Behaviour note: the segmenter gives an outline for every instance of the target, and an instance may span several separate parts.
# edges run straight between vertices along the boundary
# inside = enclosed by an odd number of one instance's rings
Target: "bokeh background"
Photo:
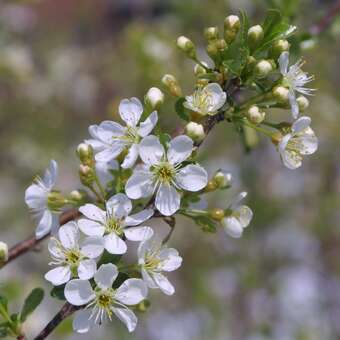
[[[211,173],[219,167],[229,170],[235,178],[233,189],[217,197],[208,196],[210,207],[225,207],[235,193],[241,190],[249,191],[248,204],[256,213],[253,222],[239,241],[228,237],[221,230],[216,234],[207,234],[187,219],[181,218],[171,243],[185,257],[182,268],[169,276],[176,286],[176,296],[168,297],[155,290],[151,295],[152,305],[148,312],[140,316],[137,331],[131,335],[116,321],[100,330],[82,336],[71,333],[71,320],[65,321],[50,338],[55,339],[79,339],[204,340],[208,339],[255,340],[275,339],[280,340],[340,339],[340,166],[339,159],[340,115],[340,17],[333,17],[330,25],[319,30],[318,24],[336,2],[328,0],[119,0],[33,0],[29,1],[0,1],[0,239],[11,245],[31,234],[35,226],[24,204],[24,191],[36,173],[41,173],[51,158],[58,161],[60,168],[59,188],[69,191],[80,186],[77,175],[78,161],[75,155],[76,145],[87,137],[87,125],[117,118],[117,105],[122,98],[133,96],[143,97],[150,86],[160,86],[160,79],[165,72],[177,75],[186,92],[191,91],[193,84],[192,64],[175,49],[175,40],[180,33],[190,37],[203,47],[202,31],[206,26],[222,25],[224,16],[237,13],[239,8],[246,10],[253,24],[261,23],[267,8],[280,8],[299,28],[298,34],[306,36],[298,46],[307,61],[305,68],[317,76],[313,86],[318,89],[308,111],[320,141],[319,152],[305,160],[302,169],[291,171],[284,168],[274,147],[266,140],[262,140],[253,152],[245,154],[236,132],[226,123],[221,124],[208,139],[201,154],[202,162]],[[10,297],[13,313],[21,305],[25,296],[33,287],[42,286],[47,294],[43,303],[27,322],[25,329],[29,338],[37,334],[59,309],[62,304],[49,296],[50,286],[42,277],[49,268],[45,243],[42,248],[27,254],[9,265],[0,274],[0,291]],[[161,123],[172,132],[180,123],[173,110],[173,100],[167,96],[168,102],[160,111]],[[154,226],[165,232],[166,227],[158,221]],[[273,118],[281,113],[272,111]]]

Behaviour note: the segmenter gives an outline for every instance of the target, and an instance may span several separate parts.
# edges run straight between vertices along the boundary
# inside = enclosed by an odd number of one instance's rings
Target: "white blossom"
[[[299,108],[296,95],[296,92],[300,93],[304,95],[312,95],[314,90],[309,88],[305,87],[306,84],[314,80],[314,76],[310,76],[301,69],[304,63],[300,60],[295,64],[289,67],[289,52],[285,51],[280,55],[279,60],[280,71],[283,77],[283,85],[289,87],[289,101],[291,106],[293,119],[296,119],[299,114]]]
[[[157,288],[161,289],[164,294],[171,295],[175,293],[175,289],[169,281],[161,272],[170,272],[179,268],[182,263],[182,259],[179,255],[177,249],[164,247],[160,241],[155,238],[151,238],[140,243],[138,250],[138,263],[141,268],[141,273],[144,281],[145,281],[149,288],[155,289]]]
[[[51,160],[50,164],[45,173],[43,178],[37,177],[34,183],[27,188],[25,194],[25,201],[27,205],[32,211],[35,218],[39,221],[35,232],[36,238],[42,238],[50,232],[55,232],[59,226],[59,222],[58,211],[54,210],[49,204],[49,200],[48,199],[56,182],[57,177],[58,169],[57,163],[53,160]]]
[[[124,127],[118,123],[111,121],[104,121],[99,125],[93,125],[89,127],[89,133],[93,139],[85,141],[90,144],[96,153],[95,157],[96,161],[101,161],[108,162],[121,154],[123,150],[128,150],[127,154],[121,166],[124,168],[131,168],[135,163],[138,157],[138,145],[141,139],[151,133],[157,122],[158,116],[156,111],[152,112],[144,122],[140,122],[140,119],[143,112],[143,107],[141,103],[138,99],[134,97],[130,99],[124,99],[120,102],[119,109],[119,113],[122,119],[126,123],[126,127]]]
[[[146,209],[134,214],[130,215],[132,208],[132,203],[125,194],[119,193],[110,198],[106,203],[106,212],[93,204],[87,204],[79,208],[79,210],[85,217],[78,220],[79,227],[84,234],[91,236],[96,236],[103,237],[104,242],[103,245],[108,252],[112,254],[124,254],[127,250],[127,246],[125,242],[121,237],[125,235],[128,240],[135,241],[141,241],[152,236],[154,231],[148,226],[138,226],[150,218],[154,212],[152,209]]]
[[[278,145],[278,149],[282,160],[285,166],[290,169],[296,169],[302,165],[302,160],[304,155],[308,155],[312,154],[317,150],[318,146],[318,140],[314,132],[310,127],[311,120],[309,117],[303,116],[296,120],[293,124],[291,128],[291,132],[283,136],[281,140]]]
[[[229,214],[223,218],[221,222],[224,229],[227,234],[232,237],[237,238],[241,238],[243,231],[243,229],[247,227],[252,219],[253,215],[252,211],[249,207],[245,205],[241,205],[240,202],[247,196],[247,192],[241,192],[233,201],[230,205],[228,209]]]
[[[134,172],[127,182],[126,187],[126,193],[129,198],[134,199],[152,196],[156,191],[155,204],[156,208],[165,216],[169,216],[175,213],[180,207],[181,195],[179,191],[181,189],[195,192],[201,190],[207,185],[208,177],[206,172],[201,166],[194,164],[190,164],[183,167],[182,162],[189,158],[193,149],[193,142],[188,136],[182,135],[171,140],[166,151],[156,136],[151,135],[143,139],[139,146],[139,154],[145,165],[144,169],[135,169]]]
[[[80,242],[80,233],[76,222],[72,221],[60,227],[58,234],[58,238],[52,237],[49,242],[48,248],[53,260],[49,265],[55,265],[58,267],[52,269],[45,274],[45,279],[49,281],[56,286],[61,285],[69,281],[73,277],[78,277],[83,280],[93,278],[97,268],[95,258],[97,258],[103,253],[102,238],[93,236],[86,238]]]
[[[219,109],[225,104],[226,100],[226,94],[218,83],[210,83],[202,89],[197,89],[191,96],[186,96],[186,100],[183,105],[187,108],[202,115],[212,115],[216,114]]]
[[[97,175],[100,182],[105,188],[109,182],[113,180],[113,174],[110,172],[113,170],[117,170],[119,169],[119,165],[117,161],[113,159],[108,162],[97,161],[95,164],[96,175]]]
[[[147,287],[142,279],[128,279],[119,287],[115,290],[112,286],[118,275],[117,267],[110,263],[101,265],[94,277],[95,285],[93,289],[89,281],[77,279],[69,281],[66,285],[64,291],[66,300],[71,304],[77,306],[87,305],[85,308],[77,312],[73,321],[73,329],[79,333],[86,333],[91,328],[112,319],[113,314],[121,320],[131,333],[136,328],[137,322],[137,317],[127,306],[138,304],[146,298],[147,294]]]

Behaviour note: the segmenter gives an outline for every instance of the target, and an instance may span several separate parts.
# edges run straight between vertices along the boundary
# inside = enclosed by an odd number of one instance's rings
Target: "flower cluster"
[[[232,202],[221,207],[208,208],[204,195],[219,190],[228,190],[232,185],[231,174],[219,168],[211,177],[198,162],[199,147],[215,124],[223,121],[231,123],[242,136],[243,142],[247,143],[246,134],[248,128],[263,134],[275,144],[285,166],[293,170],[301,166],[303,156],[317,151],[318,140],[310,127],[311,119],[305,116],[298,118],[299,112],[307,108],[308,100],[296,93],[308,95],[313,92],[304,86],[313,79],[301,70],[302,62],[289,67],[289,44],[287,39],[296,29],[281,22],[272,24],[277,36],[269,45],[267,35],[271,34],[265,24],[250,27],[243,13],[242,21],[236,16],[228,16],[224,23],[224,31],[222,37],[217,27],[206,28],[207,52],[211,59],[209,64],[199,60],[194,43],[182,35],[177,42],[178,47],[196,63],[194,71],[197,81],[192,95],[183,96],[181,86],[173,75],[165,75],[162,81],[169,93],[176,98],[175,111],[186,123],[181,132],[172,137],[163,131],[157,116],[165,97],[160,89],[153,87],[145,94],[145,106],[138,98],[123,99],[118,107],[119,114],[125,125],[109,120],[89,127],[90,138],[78,146],[77,153],[80,160],[79,177],[86,190],[73,190],[67,196],[54,189],[57,176],[57,163],[52,161],[43,178],[39,178],[26,190],[25,201],[38,220],[36,239],[52,234],[48,246],[54,268],[45,273],[45,278],[60,290],[69,303],[80,308],[72,324],[77,332],[84,333],[94,326],[116,317],[126,325],[130,332],[137,326],[137,318],[133,310],[138,310],[148,294],[148,289],[159,289],[166,295],[173,295],[176,290],[165,274],[181,267],[182,259],[177,250],[166,246],[176,226],[175,215],[182,215],[193,220],[203,231],[214,232],[219,228],[232,238],[240,238],[254,216],[251,208],[240,203],[248,193],[242,191]],[[265,109],[271,107],[291,110],[294,122],[271,122]],[[59,227],[59,216],[66,205],[77,209],[80,217]],[[150,225],[151,219],[166,222],[171,229],[163,241]],[[126,264],[124,255],[133,250],[132,243],[139,243],[134,263]],[[252,96],[238,95],[244,89],[257,92]]]

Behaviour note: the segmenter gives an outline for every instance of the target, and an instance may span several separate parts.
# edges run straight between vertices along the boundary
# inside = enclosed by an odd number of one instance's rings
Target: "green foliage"
[[[54,286],[50,293],[51,297],[52,297],[59,300],[64,301],[66,300],[64,294],[65,283],[64,285],[56,286]]]
[[[185,121],[189,122],[191,119],[190,120],[190,115],[188,111],[183,105],[184,101],[185,103],[185,98],[183,97],[181,97],[176,101],[175,106],[175,110],[178,116]]]
[[[20,313],[20,322],[24,322],[30,314],[32,314],[42,301],[44,297],[44,293],[43,289],[39,288],[34,288],[31,292],[26,299]]]
[[[198,217],[193,217],[193,219],[197,225],[201,227],[202,231],[211,233],[215,233],[217,228],[216,229],[216,225],[215,221],[210,218],[206,216],[196,216]]]

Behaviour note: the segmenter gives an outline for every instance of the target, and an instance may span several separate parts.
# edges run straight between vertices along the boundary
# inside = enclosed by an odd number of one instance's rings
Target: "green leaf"
[[[7,313],[8,309],[8,301],[6,297],[5,296],[1,296],[0,294],[0,303],[2,306],[6,311]]]
[[[171,136],[169,134],[165,133],[161,133],[159,136],[160,143],[165,147],[167,147],[168,144],[171,140]]]
[[[65,301],[66,300],[64,295],[64,291],[65,285],[66,284],[58,286],[53,287],[53,288],[50,293],[51,297],[55,298],[59,300]]]
[[[202,231],[211,233],[215,233],[216,231],[216,224],[213,220],[206,216],[197,216],[199,217],[194,217],[194,219],[197,225],[199,225],[202,229]]]
[[[184,120],[188,122],[190,121],[190,115],[188,111],[187,111],[183,105],[184,101],[185,103],[185,99],[184,97],[180,97],[175,103],[175,110],[179,117]]]
[[[20,322],[24,322],[30,314],[34,312],[34,311],[39,305],[42,301],[44,297],[44,293],[43,289],[39,288],[34,288],[31,292],[26,299],[22,308],[20,315]]]
[[[9,334],[8,330],[9,332],[10,324],[7,322],[5,322],[0,324],[0,338],[4,338],[8,336]]]

